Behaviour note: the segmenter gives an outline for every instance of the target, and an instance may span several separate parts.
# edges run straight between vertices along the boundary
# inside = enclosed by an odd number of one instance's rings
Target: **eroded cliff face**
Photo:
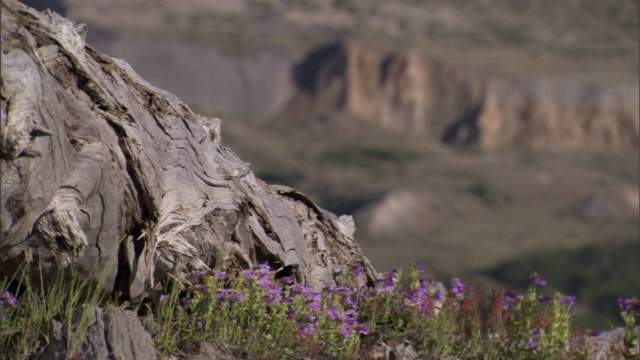
[[[388,129],[407,133],[419,137],[453,144],[474,145],[487,148],[526,147],[582,147],[607,149],[638,148],[640,136],[639,97],[638,87],[627,86],[613,87],[557,83],[550,80],[523,80],[487,78],[479,74],[466,74],[411,50],[398,52],[369,48],[361,44],[347,42],[330,45],[316,50],[294,69],[294,82],[299,91],[289,104],[289,110],[297,114],[328,114],[336,111],[379,124]]]

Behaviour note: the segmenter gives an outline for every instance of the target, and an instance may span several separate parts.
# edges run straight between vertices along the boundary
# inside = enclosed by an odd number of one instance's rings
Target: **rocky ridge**
[[[289,104],[289,110],[299,115],[328,114],[334,111],[341,112],[388,129],[405,133],[422,139],[460,145],[471,145],[487,148],[529,147],[538,148],[584,148],[619,149],[638,148],[640,140],[639,90],[637,86],[614,86],[569,84],[545,80],[535,80],[488,78],[475,74],[467,74],[418,52],[409,50],[393,51],[368,47],[360,43],[342,42],[317,49],[294,69],[294,78],[298,91]]]

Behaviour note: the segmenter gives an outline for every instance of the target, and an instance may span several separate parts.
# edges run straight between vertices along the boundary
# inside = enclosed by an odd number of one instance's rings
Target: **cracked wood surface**
[[[43,261],[47,273],[58,267],[74,266],[83,273],[97,278],[101,272],[108,272],[106,289],[122,292],[133,299],[139,298],[168,274],[184,269],[180,275],[210,269],[217,265],[247,267],[268,261],[274,270],[285,269],[295,275],[301,283],[316,287],[344,282],[347,268],[357,264],[364,268],[370,281],[377,275],[353,237],[354,226],[350,217],[337,217],[319,208],[303,194],[282,186],[271,186],[256,178],[248,165],[221,144],[221,120],[202,117],[194,113],[177,97],[146,82],[125,62],[100,53],[84,43],[85,25],[73,23],[50,11],[40,13],[13,0],[2,0],[2,65],[0,162],[2,179],[0,210],[0,273],[11,274],[25,258]]]

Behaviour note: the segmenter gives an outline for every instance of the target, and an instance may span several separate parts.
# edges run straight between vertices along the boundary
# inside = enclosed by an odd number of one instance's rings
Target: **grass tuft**
[[[54,331],[55,321],[62,323],[67,351],[70,357],[79,352],[89,324],[87,316],[97,308],[105,295],[101,290],[107,272],[96,282],[89,277],[80,276],[73,268],[57,270],[49,281],[45,281],[40,264],[36,273],[32,273],[31,263],[24,262],[12,277],[0,278],[0,292],[2,296],[0,303],[0,351],[9,359],[23,359],[35,357],[49,342],[49,338]]]

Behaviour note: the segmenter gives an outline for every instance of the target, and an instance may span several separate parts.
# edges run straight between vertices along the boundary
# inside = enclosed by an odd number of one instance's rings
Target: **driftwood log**
[[[354,226],[350,216],[338,217],[320,208],[301,193],[287,187],[268,185],[254,176],[249,165],[221,144],[221,120],[197,115],[177,97],[146,82],[125,62],[102,54],[85,44],[86,25],[74,23],[50,11],[38,12],[14,0],[2,0],[1,118],[0,164],[2,181],[0,231],[0,274],[11,275],[24,260],[41,264],[45,275],[57,269],[73,267],[84,275],[96,278],[106,271],[106,290],[120,292],[131,299],[139,299],[169,274],[184,275],[221,266],[246,268],[267,261],[274,271],[295,275],[300,283],[316,287],[343,282],[348,267],[358,264],[363,267],[369,280],[374,280],[376,273],[353,238]]]

